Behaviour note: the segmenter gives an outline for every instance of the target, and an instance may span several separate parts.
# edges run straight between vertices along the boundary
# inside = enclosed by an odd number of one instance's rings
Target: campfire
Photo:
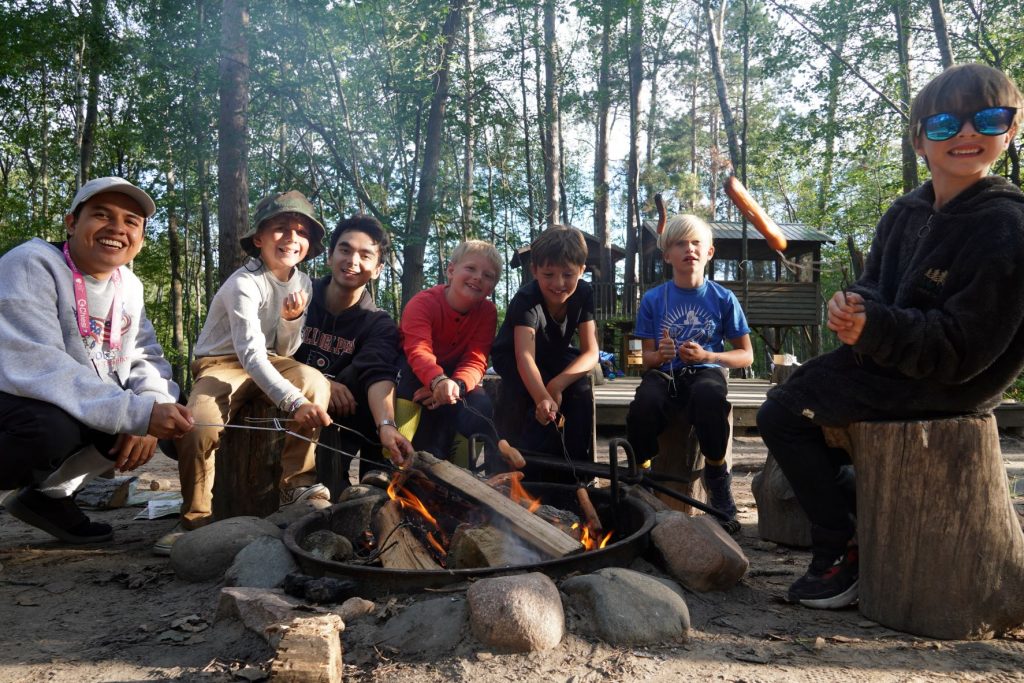
[[[429,570],[468,569],[529,564],[603,548],[614,538],[616,532],[605,529],[585,487],[577,488],[573,509],[564,509],[544,502],[524,485],[522,472],[516,471],[499,474],[485,481],[456,466],[420,452],[414,466],[395,473],[387,490],[389,499],[373,517],[370,534],[364,534],[362,550],[378,560],[383,568],[398,570]]]

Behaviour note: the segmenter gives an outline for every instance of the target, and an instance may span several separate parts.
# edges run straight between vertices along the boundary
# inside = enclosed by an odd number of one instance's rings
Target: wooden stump
[[[751,486],[758,512],[758,534],[762,539],[794,547],[809,547],[811,543],[811,523],[797,500],[790,484],[770,452],[762,470],[753,477]]]
[[[250,515],[264,517],[275,512],[279,506],[279,484],[281,473],[280,459],[284,438],[282,433],[269,431],[226,428],[223,433],[216,456],[213,507],[214,518],[221,520],[236,516]],[[232,418],[231,424],[251,425],[247,418],[259,420],[267,418],[288,418],[286,414],[263,400],[255,400],[243,405]]]
[[[860,547],[860,613],[888,627],[923,636],[947,639],[986,639],[1024,623],[1024,536],[1011,503],[993,415],[926,421],[857,423],[839,432],[828,430],[836,445],[848,447],[854,461],[858,502],[858,539]]]
[[[700,449],[696,434],[684,411],[680,411],[678,415],[658,437],[658,457],[654,458],[651,469],[652,473],[668,475],[686,480],[682,482],[665,481],[660,483],[666,487],[702,502],[708,502],[708,495],[703,481],[704,467],[704,456]],[[693,515],[693,507],[667,494],[656,492],[657,496],[672,509]],[[726,452],[726,460],[731,470],[732,456],[732,438],[733,414],[730,409],[729,418],[730,435]]]

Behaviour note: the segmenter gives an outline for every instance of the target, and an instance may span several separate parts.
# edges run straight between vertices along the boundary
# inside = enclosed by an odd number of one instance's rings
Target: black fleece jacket
[[[369,386],[381,380],[396,381],[399,340],[397,325],[389,315],[376,307],[368,289],[364,289],[358,303],[336,316],[330,313],[325,304],[325,295],[330,275],[313,282],[313,292],[302,334],[302,343],[294,358],[313,367],[348,387],[357,396],[365,396]]]
[[[987,412],[999,403],[1002,394],[1024,367],[1024,192],[1001,177],[988,176],[955,197],[939,210],[933,209],[934,192],[930,181],[897,200],[880,220],[862,277],[850,289],[866,299],[866,323],[858,342],[810,360],[768,394],[791,410],[824,425],[837,426],[865,420],[919,418]]]

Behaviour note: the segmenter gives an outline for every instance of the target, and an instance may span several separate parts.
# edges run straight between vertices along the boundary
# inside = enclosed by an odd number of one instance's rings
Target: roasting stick
[[[495,423],[485,415],[471,406],[465,398],[459,398],[465,408],[486,422],[493,432],[495,437],[499,453],[506,464],[516,470],[522,469],[526,465],[526,461],[519,450],[511,445],[506,439],[500,438]]]
[[[262,419],[246,418],[250,422],[264,423],[271,426],[243,425],[216,423],[193,423],[193,427],[207,427],[240,429],[277,432],[303,440],[333,452],[346,456],[350,458],[393,469],[401,469],[392,462],[385,462],[350,453],[297,433],[288,428],[282,423],[291,421],[291,418],[266,418]],[[330,425],[353,433],[365,438],[371,446],[381,446],[383,445],[365,437],[361,432],[334,423]]]

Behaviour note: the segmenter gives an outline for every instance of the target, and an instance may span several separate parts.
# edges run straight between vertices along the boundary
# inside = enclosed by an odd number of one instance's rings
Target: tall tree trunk
[[[474,92],[475,88],[474,75],[475,27],[474,23],[475,15],[473,3],[466,7],[464,58],[465,84],[465,100],[464,104],[465,130],[463,161],[463,184],[461,200],[462,208],[462,240],[468,239],[472,231],[473,210],[474,140]]]
[[[734,171],[738,172],[740,168],[740,153],[736,128],[734,117],[729,103],[727,87],[721,56],[723,27],[726,4],[726,0],[722,1],[721,11],[717,18],[712,10],[709,0],[702,0],[708,32],[708,48],[717,95],[722,116],[722,124],[726,131],[730,161]]]
[[[248,0],[224,0],[222,13],[219,93],[220,97],[218,155],[219,282],[223,283],[243,261],[243,254],[238,239],[248,225],[248,131],[247,124],[249,60],[247,33],[249,21]]]
[[[610,0],[601,0],[601,37],[600,60],[597,89],[597,121],[594,175],[594,233],[600,243],[600,282],[609,283],[614,282],[610,251],[611,243],[608,225],[609,195],[608,166],[608,155],[609,133],[608,122],[610,106],[610,63],[611,19]]]
[[[423,147],[423,160],[414,216],[403,252],[404,267],[402,277],[402,296],[403,306],[414,295],[422,289],[423,281],[425,244],[429,236],[431,223],[434,215],[436,186],[445,111],[449,92],[449,65],[451,48],[460,26],[464,0],[451,0],[448,15],[443,26],[439,48],[438,68],[433,78],[433,92]]]
[[[168,150],[166,178],[167,195],[164,203],[167,214],[167,228],[171,281],[170,306],[172,334],[171,346],[175,352],[172,359],[173,380],[180,386],[185,386],[184,369],[187,360],[184,339],[182,256],[182,248],[178,225],[176,183],[173,158]]]
[[[105,40],[103,22],[106,12],[107,0],[91,0],[88,24],[88,38],[86,48],[86,59],[88,79],[86,114],[83,125],[80,164],[80,180],[82,185],[90,179],[98,112],[99,81],[102,62],[101,46]]]
[[[942,64],[944,69],[953,66],[954,60],[950,45],[948,32],[943,3],[942,0],[929,0],[929,4],[931,11],[933,27],[936,38],[937,46],[939,50]]]
[[[911,99],[909,52],[909,2],[905,0],[892,0],[892,9],[896,27],[897,51],[899,66],[899,76],[900,94],[903,105],[908,111]],[[903,192],[907,193],[918,186],[918,169],[916,156],[910,136],[909,125],[904,124],[901,145]]]
[[[840,15],[836,29],[836,41],[835,54],[830,55],[829,63],[828,92],[826,102],[826,122],[824,134],[825,149],[822,159],[822,169],[817,196],[818,222],[819,228],[823,222],[826,209],[832,189],[832,180],[835,157],[835,142],[839,132],[836,121],[836,117],[843,66],[841,56],[844,50],[849,28],[848,5],[842,1],[839,8]]]
[[[544,94],[544,112],[545,200],[545,224],[547,228],[558,222],[560,217],[560,159],[561,153],[560,144],[558,86],[558,52],[556,36],[556,23],[555,0],[544,0],[543,5],[545,85]]]
[[[535,220],[536,212],[534,196],[533,164],[532,159],[531,126],[528,103],[526,81],[527,58],[526,54],[526,28],[522,18],[522,8],[518,8],[517,15],[519,21],[520,51],[519,79],[522,104],[522,125],[524,138],[523,142],[527,197],[527,216],[531,242],[536,236]]]
[[[631,286],[637,282],[636,264],[641,216],[639,210],[638,188],[640,107],[639,98],[643,77],[642,52],[643,0],[637,0],[630,6],[628,42],[629,106],[629,145],[627,179],[627,202],[625,284],[627,292],[631,292]]]

